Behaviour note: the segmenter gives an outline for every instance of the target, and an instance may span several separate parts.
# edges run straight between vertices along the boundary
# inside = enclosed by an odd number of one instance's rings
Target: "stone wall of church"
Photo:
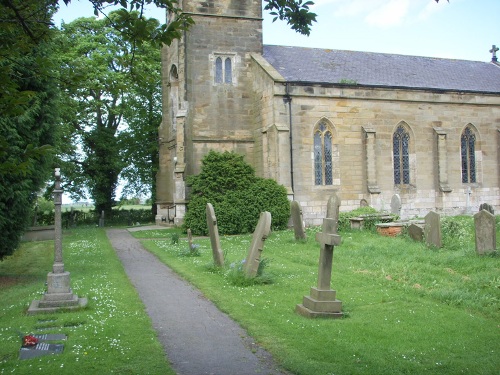
[[[402,198],[402,218],[423,216],[431,210],[448,214],[476,212],[481,203],[486,202],[500,209],[499,169],[500,115],[500,97],[491,95],[448,93],[412,90],[397,90],[349,87],[335,87],[292,85],[289,89],[292,100],[292,113],[294,165],[294,199],[301,203],[307,224],[321,224],[328,196],[335,191],[342,200],[341,211],[347,211],[359,207],[361,198],[367,200],[370,205],[381,210],[390,210],[391,197],[397,192]],[[333,135],[333,185],[316,185],[314,173],[314,130],[320,122],[331,128]],[[410,184],[396,185],[394,181],[393,154],[393,133],[403,123],[410,135]],[[463,129],[469,125],[476,131],[476,147],[475,154],[477,182],[468,184],[462,183],[460,142]],[[282,109],[282,100],[286,95],[285,89],[281,83],[275,83],[274,118],[276,123],[285,123],[287,115]],[[367,163],[367,130],[374,138],[373,155],[376,160]],[[378,185],[369,191],[367,179],[370,172]],[[446,154],[439,159],[438,150],[438,139],[441,135],[440,152]],[[377,169],[371,172],[366,167],[371,164]]]

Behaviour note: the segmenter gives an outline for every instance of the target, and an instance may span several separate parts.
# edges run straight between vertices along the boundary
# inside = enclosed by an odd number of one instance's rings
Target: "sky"
[[[311,10],[318,15],[309,37],[295,33],[284,21],[272,22],[273,17],[264,10],[263,35],[264,44],[388,53],[481,61],[490,61],[492,44],[500,47],[500,0],[440,0],[438,4],[433,0],[315,0]],[[58,27],[62,18],[67,23],[78,17],[93,17],[93,8],[88,0],[73,0],[68,7],[61,1],[61,8],[53,19]],[[147,12],[147,16],[156,18],[164,23],[165,19],[163,11],[151,7]]]

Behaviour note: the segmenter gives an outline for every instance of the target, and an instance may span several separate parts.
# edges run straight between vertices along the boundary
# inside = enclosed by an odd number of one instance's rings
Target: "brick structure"
[[[199,173],[200,161],[211,148],[219,151],[232,150],[245,155],[260,176],[275,179],[286,187],[291,198],[301,203],[305,223],[319,225],[325,216],[324,207],[329,196],[335,191],[342,200],[342,210],[358,208],[362,198],[375,208],[389,210],[392,195],[397,194],[401,196],[403,217],[423,216],[430,210],[447,214],[476,211],[480,203],[487,202],[500,209],[500,67],[494,58],[488,63],[385,54],[262,45],[261,0],[215,0],[211,1],[185,0],[180,4],[183,10],[192,16],[196,24],[179,40],[163,50],[164,117],[159,130],[160,144],[160,169],[157,177],[158,221],[168,213],[168,208],[175,206],[175,223],[182,222],[190,194],[184,182],[187,176]]]

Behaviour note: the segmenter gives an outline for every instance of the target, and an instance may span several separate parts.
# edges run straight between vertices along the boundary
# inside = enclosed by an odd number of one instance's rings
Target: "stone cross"
[[[494,252],[496,249],[496,227],[495,216],[488,211],[484,209],[474,215],[475,235],[475,240],[476,252],[481,255]]]
[[[213,256],[214,264],[219,267],[224,265],[224,258],[220,243],[217,221],[213,207],[211,203],[207,203],[206,208],[206,217],[207,223],[211,244]]]
[[[270,212],[261,212],[260,217],[255,230],[253,234],[252,240],[247,257],[243,266],[243,270],[247,277],[255,277],[257,274],[260,262],[261,254],[264,247],[264,243],[268,236],[271,230],[271,216]]]
[[[55,235],[53,271],[48,273],[47,278],[47,291],[41,300],[33,300],[28,310],[28,314],[47,313],[57,312],[61,309],[71,309],[83,307],[87,305],[87,298],[80,298],[76,295],[72,293],[70,286],[70,273],[64,270],[62,247],[62,223],[61,218],[62,190],[60,184],[60,169],[56,167],[55,172],[54,204],[55,206]]]
[[[492,53],[492,62],[497,62],[498,60],[496,55],[496,52],[500,51],[499,50],[499,48],[495,46],[497,45],[492,45],[492,49],[489,50],[490,53]]]
[[[323,220],[322,232],[316,234],[316,239],[320,244],[321,248],[319,262],[317,287],[312,287],[310,291],[310,296],[303,296],[303,303],[296,306],[296,312],[304,316],[311,318],[319,317],[336,318],[342,317],[342,302],[336,299],[336,291],[330,288],[332,271],[334,246],[341,244],[341,237],[337,234],[339,210],[340,202],[335,193],[329,200],[327,210],[327,216],[332,215]]]
[[[291,214],[295,235],[295,239],[298,240],[306,240],[307,238],[304,227],[304,223],[303,218],[302,209],[299,202],[295,201],[291,201]]]

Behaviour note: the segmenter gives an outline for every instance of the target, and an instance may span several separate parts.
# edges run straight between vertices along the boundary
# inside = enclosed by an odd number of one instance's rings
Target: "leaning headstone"
[[[260,217],[255,230],[253,234],[252,240],[245,263],[243,267],[243,270],[247,277],[251,278],[256,276],[258,271],[262,251],[264,247],[264,243],[268,236],[270,232],[271,228],[271,213],[267,212],[261,212]]]
[[[292,201],[291,204],[291,213],[294,230],[296,240],[306,240],[307,238],[305,231],[303,218],[302,209],[300,203],[296,201]]]
[[[400,215],[401,211],[401,207],[402,205],[400,196],[398,194],[394,194],[391,199],[391,213],[396,215]]]
[[[224,266],[224,258],[220,243],[217,221],[213,207],[211,203],[207,203],[206,210],[206,217],[207,223],[210,239],[212,249],[213,257],[214,262],[215,266]]]
[[[425,217],[425,226],[424,228],[425,240],[427,244],[440,248],[442,245],[442,241],[440,219],[440,215],[435,212],[431,211]]]
[[[475,240],[476,252],[481,255],[494,252],[496,249],[496,227],[495,216],[488,211],[484,209],[474,215],[475,235]]]
[[[342,302],[336,299],[336,291],[330,288],[334,246],[340,244],[341,240],[340,236],[336,234],[336,227],[337,221],[333,218],[325,218],[323,221],[322,232],[316,234],[316,240],[320,243],[321,247],[319,263],[318,280],[318,284],[316,288],[312,287],[310,291],[310,296],[303,296],[303,303],[296,306],[296,312],[306,317],[313,318],[319,317],[336,318],[342,317]]]
[[[483,210],[485,210],[494,215],[494,207],[487,203],[482,203],[479,208],[479,212]]]
[[[420,242],[422,242],[424,238],[424,230],[422,226],[413,223],[408,226],[408,235],[414,240]]]
[[[339,214],[340,204],[341,202],[336,193],[333,193],[329,199],[327,205],[327,209],[326,218],[332,218],[335,220],[334,227],[334,233],[337,233],[338,229],[338,224]]]

